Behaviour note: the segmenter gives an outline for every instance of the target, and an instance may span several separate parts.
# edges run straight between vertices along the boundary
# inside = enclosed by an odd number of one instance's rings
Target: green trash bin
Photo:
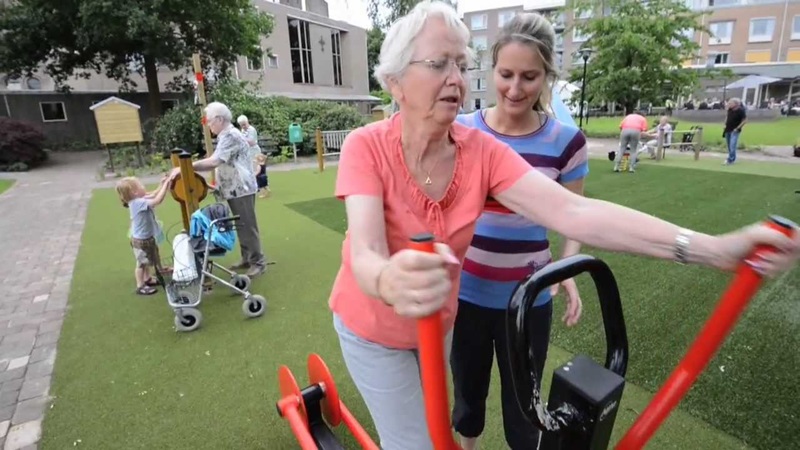
[[[289,127],[288,134],[290,143],[294,144],[303,143],[303,131],[301,125],[297,123],[292,123]]]

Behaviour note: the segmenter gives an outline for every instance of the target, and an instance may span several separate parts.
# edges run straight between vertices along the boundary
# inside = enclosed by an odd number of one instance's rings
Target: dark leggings
[[[450,362],[453,376],[455,403],[452,415],[453,426],[460,435],[471,438],[480,436],[485,426],[486,406],[494,357],[496,352],[498,362],[501,386],[501,399],[505,437],[508,445],[512,450],[533,449],[538,445],[539,429],[528,422],[520,410],[515,397],[508,358],[508,347],[505,327],[506,313],[504,309],[485,308],[465,301],[460,301],[454,328]],[[530,344],[534,350],[535,366],[540,384],[547,354],[552,316],[552,301],[544,305],[535,307],[527,317],[529,329],[533,330]]]

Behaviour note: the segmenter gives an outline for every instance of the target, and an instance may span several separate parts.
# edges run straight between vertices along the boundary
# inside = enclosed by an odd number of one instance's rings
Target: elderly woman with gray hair
[[[253,161],[250,155],[250,146],[245,136],[232,125],[232,111],[225,105],[218,102],[212,102],[205,107],[206,123],[212,133],[217,136],[217,143],[214,153],[207,158],[193,162],[193,169],[198,172],[215,170],[218,193],[226,200],[233,214],[241,217],[237,225],[237,235],[239,239],[241,254],[241,261],[231,267],[232,270],[247,269],[247,275],[252,278],[265,272],[266,260],[262,250],[258,225],[255,210],[255,196],[258,189],[253,168]],[[180,168],[174,168],[170,177],[175,178],[180,174]]]
[[[400,106],[399,113],[351,132],[344,141],[334,194],[345,202],[348,227],[342,250],[342,260],[329,301],[345,364],[375,423],[383,450],[431,448],[421,390],[415,320],[441,310],[448,353],[457,304],[460,265],[473,238],[475,226],[488,197],[545,228],[592,247],[731,270],[759,243],[775,244],[782,252],[751,264],[769,276],[792,268],[800,254],[800,237],[792,240],[760,224],[720,236],[697,233],[643,213],[611,203],[576,195],[534,168],[508,146],[486,133],[454,122],[465,95],[470,64],[469,32],[454,9],[445,3],[424,1],[389,28],[374,75]],[[438,241],[434,255],[407,249],[409,237],[422,232],[432,232]],[[629,230],[621,234],[609,230]]]

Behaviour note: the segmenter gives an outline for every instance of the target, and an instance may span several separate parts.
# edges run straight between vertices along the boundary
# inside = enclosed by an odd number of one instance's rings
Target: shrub
[[[151,141],[151,146],[163,155],[167,157],[173,148],[180,148],[193,153],[197,152],[203,144],[203,135],[200,121],[202,112],[199,106],[191,104],[182,104],[167,111],[157,122],[152,132]]]
[[[364,125],[367,121],[355,108],[331,102],[319,101],[298,101],[283,97],[260,97],[249,91],[247,82],[227,82],[218,84],[213,91],[209,93],[209,101],[218,101],[227,105],[232,111],[234,121],[240,115],[244,114],[258,131],[260,138],[270,138],[273,142],[272,152],[279,153],[279,148],[292,145],[288,142],[288,126],[296,120],[300,122],[304,132],[304,142],[298,145],[298,154],[315,154],[314,129],[319,126],[322,130],[340,130],[351,129]],[[202,148],[203,142],[202,130],[200,126],[201,107],[193,105],[182,105],[167,112],[157,123],[152,134],[152,144],[159,152],[166,153],[176,147],[195,152]]]
[[[41,130],[32,124],[27,122],[8,118],[0,118],[0,171],[24,171],[38,166],[47,159],[47,154],[43,148],[45,137]]]

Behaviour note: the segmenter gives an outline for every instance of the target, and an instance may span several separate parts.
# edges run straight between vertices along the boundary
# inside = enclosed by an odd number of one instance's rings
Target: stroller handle
[[[428,316],[419,319],[417,328],[422,386],[429,434],[435,450],[461,450],[453,438],[449,415],[449,405],[445,372],[444,341],[441,315],[438,311]],[[428,233],[412,236],[409,248],[415,250],[434,254],[434,236]]]

